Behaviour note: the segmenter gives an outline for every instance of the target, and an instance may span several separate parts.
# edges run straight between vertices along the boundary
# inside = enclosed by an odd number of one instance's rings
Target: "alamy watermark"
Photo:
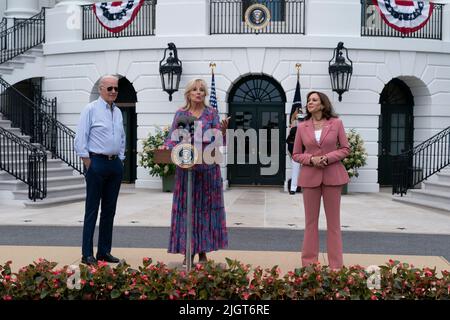
[[[280,133],[278,128],[270,129],[261,129],[257,130],[250,128],[246,130],[240,129],[226,129],[227,158],[227,164],[261,164],[267,167],[260,167],[261,175],[274,175],[278,173],[279,169],[280,147],[279,143]],[[170,139],[184,144],[192,144],[198,153],[197,159],[196,163],[213,164],[218,164],[222,162],[221,147],[225,146],[222,130],[214,128],[207,129],[203,133],[203,126],[201,121],[194,121],[194,128],[191,132],[187,129],[175,129],[171,134]]]

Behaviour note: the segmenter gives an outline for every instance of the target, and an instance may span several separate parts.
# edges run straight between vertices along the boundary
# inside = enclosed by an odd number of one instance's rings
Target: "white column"
[[[7,18],[16,18],[25,19],[30,17],[40,12],[39,0],[6,0],[6,9],[3,15]]]
[[[85,5],[93,3],[95,1],[83,0],[57,0],[54,8],[46,10],[46,43],[59,42],[82,41],[82,9],[81,5]]]
[[[93,3],[95,1],[83,0],[56,0],[56,4],[55,7],[69,5],[85,5]]]

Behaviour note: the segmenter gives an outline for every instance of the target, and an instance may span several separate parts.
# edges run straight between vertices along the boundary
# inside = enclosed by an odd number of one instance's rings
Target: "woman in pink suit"
[[[323,197],[324,206],[327,222],[327,247],[329,266],[333,269],[340,269],[343,265],[343,259],[342,240],[340,226],[340,207],[341,187],[349,181],[348,175],[341,161],[348,155],[350,150],[343,124],[334,112],[329,99],[324,93],[313,91],[307,94],[307,115],[304,121],[300,123],[296,135],[293,153],[293,159],[303,165],[297,184],[302,187],[305,212],[305,228],[302,252],[302,265],[306,266],[318,261],[319,247],[319,240],[318,225],[321,197]]]

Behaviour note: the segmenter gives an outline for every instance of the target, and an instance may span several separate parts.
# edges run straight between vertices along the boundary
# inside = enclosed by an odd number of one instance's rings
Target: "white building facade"
[[[131,132],[130,152],[135,155],[130,166],[133,183],[142,188],[162,188],[160,179],[149,175],[146,169],[139,166],[139,154],[142,140],[158,127],[170,125],[175,112],[183,103],[183,89],[188,80],[202,77],[209,85],[211,80],[210,62],[216,63],[215,76],[218,106],[221,118],[232,115],[235,127],[255,120],[258,128],[267,127],[269,122],[282,129],[281,143],[287,129],[297,78],[296,64],[301,63],[300,75],[301,95],[304,106],[309,90],[320,90],[328,95],[347,130],[354,128],[363,137],[368,155],[367,163],[349,185],[350,192],[378,192],[381,185],[389,185],[389,167],[384,164],[383,156],[389,153],[396,154],[427,139],[450,125],[450,5],[442,5],[442,26],[441,39],[362,36],[362,20],[373,19],[373,23],[380,25],[385,22],[363,7],[360,0],[327,0],[283,1],[283,10],[288,8],[290,2],[297,2],[304,7],[304,15],[300,17],[299,29],[293,33],[257,34],[215,33],[212,26],[217,17],[210,0],[159,0],[154,6],[153,35],[83,40],[82,5],[91,1],[69,1],[7,0],[3,10],[3,16],[25,18],[39,12],[42,6],[47,6],[45,14],[45,39],[42,56],[2,77],[12,85],[30,78],[42,78],[43,94],[49,98],[58,97],[58,120],[74,129],[84,106],[97,97],[96,84],[103,74],[116,74],[125,79],[131,96],[123,98],[120,105],[130,112],[127,125],[136,130]],[[283,142],[280,148],[280,172],[274,180],[267,180],[258,173],[259,167],[233,167],[222,163],[222,175],[226,186],[252,183],[285,186],[291,174],[289,157]],[[328,64],[339,41],[343,41],[354,66],[349,92],[344,92],[341,103],[331,88]],[[159,63],[169,42],[175,43],[183,66],[180,88],[169,102],[167,93],[162,91],[159,69]],[[245,91],[249,95],[269,87],[271,91],[269,99],[260,94],[252,100],[239,94]],[[273,11],[271,17],[280,24],[289,22],[290,15]],[[393,123],[387,124],[379,119],[389,119]]]

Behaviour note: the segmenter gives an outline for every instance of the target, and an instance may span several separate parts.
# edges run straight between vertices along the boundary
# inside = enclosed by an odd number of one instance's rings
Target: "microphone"
[[[193,126],[196,119],[195,117],[191,116],[185,116],[183,115],[178,118],[178,122],[177,124],[180,129],[180,127],[184,129],[189,129],[189,127]]]
[[[194,134],[194,121],[198,119],[192,116],[187,116],[183,115],[179,117],[177,121],[177,125],[179,129],[185,129],[189,132],[191,136]]]

